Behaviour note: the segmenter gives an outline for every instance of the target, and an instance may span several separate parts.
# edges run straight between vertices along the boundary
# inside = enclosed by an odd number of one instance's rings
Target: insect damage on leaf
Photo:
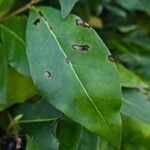
[[[37,26],[38,23],[40,23],[40,19],[38,18],[32,23]]]
[[[108,55],[108,59],[113,62],[115,62],[114,57],[112,55]]]
[[[75,44],[71,46],[73,47],[72,48],[76,50],[84,51],[88,51],[89,47],[88,45],[79,45]]]
[[[44,73],[45,78],[46,77],[51,77],[51,72],[47,71]]]
[[[80,25],[84,27],[90,27],[90,25],[85,22],[81,19],[76,19],[76,25]]]

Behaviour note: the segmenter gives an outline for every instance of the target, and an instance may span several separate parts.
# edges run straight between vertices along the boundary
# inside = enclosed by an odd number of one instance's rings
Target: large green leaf
[[[121,103],[121,92],[118,72],[115,64],[107,48],[92,28],[91,28],[76,16],[71,15],[63,22],[60,16],[60,12],[52,8],[41,8],[38,15],[37,11],[32,11],[29,18],[27,30],[27,55],[31,72],[31,75],[36,87],[41,95],[65,114],[91,131],[103,137],[113,144],[118,146],[120,142],[121,122],[119,110]]]
[[[25,75],[29,75],[29,68],[26,55],[25,48],[25,36],[26,26],[27,18],[24,16],[20,17],[13,17],[8,20],[2,25],[2,24],[0,25],[1,29],[1,36],[3,44],[2,45],[4,50],[7,51],[8,59],[8,63],[19,72],[25,74]]]
[[[122,107],[121,108],[121,112],[126,115],[140,120],[141,121],[146,123],[150,123],[150,100],[148,96],[143,93],[140,93],[142,92],[136,90],[126,89],[125,91],[124,89],[123,95],[124,93],[124,98]]]
[[[6,102],[7,96],[6,97],[7,93],[7,79],[8,81],[7,76],[8,72],[7,65],[7,59],[6,52],[1,46],[0,44],[0,104],[4,104]]]
[[[80,1],[78,0],[59,0],[61,5],[61,14],[63,19],[65,19],[69,14],[76,2]]]
[[[64,120],[62,120],[58,123],[57,128],[57,137],[59,141],[59,150],[76,150],[78,149],[79,139],[80,141],[81,126],[77,124],[71,120],[67,118]]]

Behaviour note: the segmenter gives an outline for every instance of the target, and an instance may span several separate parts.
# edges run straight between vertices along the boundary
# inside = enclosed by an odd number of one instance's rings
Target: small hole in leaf
[[[51,78],[51,72],[47,71],[44,73],[44,76],[49,78],[50,76]]]
[[[84,51],[88,51],[89,47],[88,45],[79,45],[75,44],[71,46],[73,47],[72,48],[76,50]]]
[[[115,61],[113,56],[112,55],[108,55],[108,59],[113,62]]]
[[[40,24],[40,19],[38,18],[34,21],[34,25],[38,26],[37,25],[39,22]]]

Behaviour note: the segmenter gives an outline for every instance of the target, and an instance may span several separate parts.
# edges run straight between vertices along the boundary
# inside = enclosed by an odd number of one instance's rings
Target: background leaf
[[[6,102],[7,96],[7,79],[8,81],[7,76],[8,71],[7,66],[7,58],[6,54],[7,55],[5,50],[1,47],[1,44],[0,46],[0,104],[4,104]]]
[[[63,19],[64,19],[68,16],[72,9],[75,4],[76,3],[80,0],[59,0],[61,5],[61,14]]]
[[[117,64],[120,75],[121,84],[123,87],[136,88],[142,88],[140,89],[144,88],[148,88],[148,84],[146,83],[135,74],[126,68],[119,64],[118,65]]]
[[[30,98],[36,94],[36,91],[32,81],[31,78],[30,78],[19,73],[14,70],[15,69],[10,68],[8,71],[8,84],[7,95],[7,99],[6,103],[2,105],[1,103],[0,107],[0,111],[1,111],[16,103],[21,103]]]
[[[19,72],[25,75],[30,75],[30,73],[27,59],[25,49],[25,36],[26,26],[27,18],[24,16],[20,17],[13,17],[9,19],[2,25],[0,25],[1,29],[1,35],[3,48],[6,52],[7,50],[8,59],[7,57],[9,65],[14,68]],[[17,29],[16,27],[17,25]]]
[[[2,17],[6,14],[7,14],[8,11],[10,11],[10,9],[14,6],[15,2],[15,0],[10,0],[8,1],[4,0],[0,0],[0,17]]]
[[[123,104],[121,108],[121,112],[126,115],[140,120],[141,121],[146,123],[150,123],[150,98],[146,95],[145,94],[140,92],[140,91],[135,90],[125,89],[123,93],[124,97]]]
[[[57,137],[59,141],[59,150],[64,150],[68,149],[73,150],[78,150],[79,140],[80,140],[81,126],[77,124],[71,120],[67,118],[65,120],[61,120],[58,124],[57,129]]]

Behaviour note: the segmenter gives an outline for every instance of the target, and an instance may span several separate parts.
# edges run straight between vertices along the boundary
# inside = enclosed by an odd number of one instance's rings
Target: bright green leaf
[[[85,127],[91,131],[103,137],[113,144],[118,146],[120,142],[121,122],[119,110],[121,103],[121,92],[119,80],[119,77],[115,63],[109,60],[111,56],[108,50],[102,41],[93,29],[88,27],[76,24],[77,19],[81,19],[78,16],[71,15],[63,22],[60,16],[60,12],[52,8],[42,8],[39,16],[36,11],[31,12],[28,23],[27,32],[27,54],[32,78],[40,94],[52,104],[72,119]],[[79,45],[86,45],[79,48]]]

